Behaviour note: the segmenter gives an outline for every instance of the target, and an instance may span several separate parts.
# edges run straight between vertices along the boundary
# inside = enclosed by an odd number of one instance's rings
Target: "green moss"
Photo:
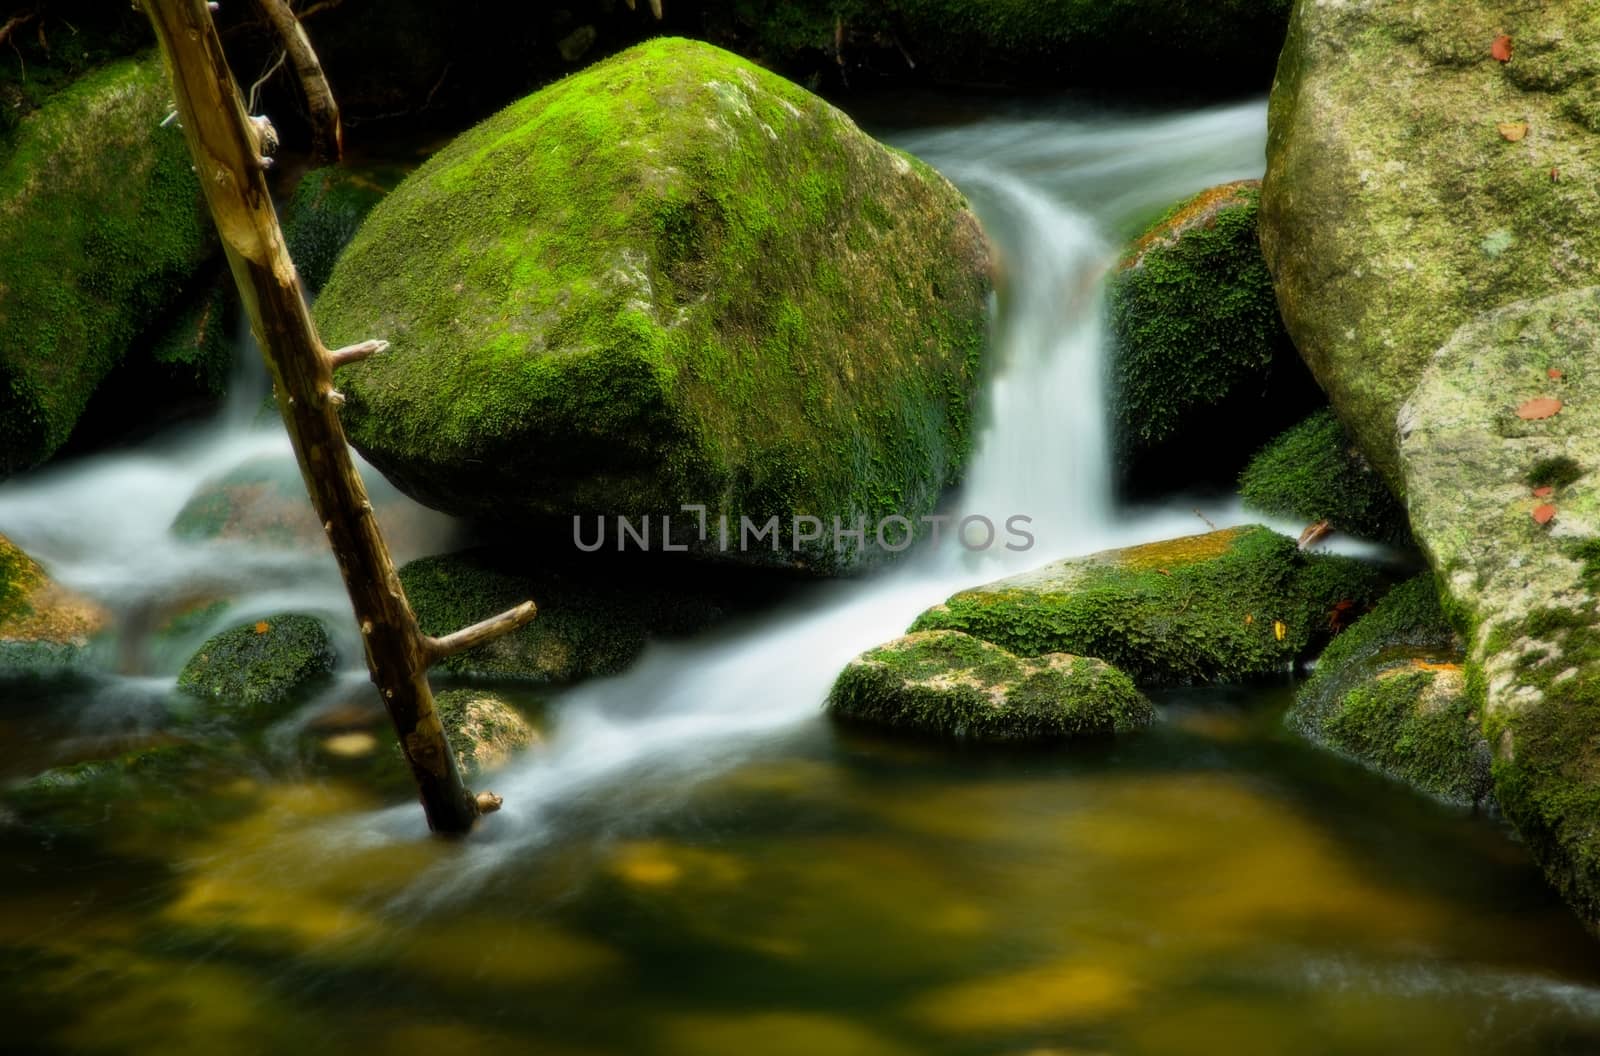
[[[917,632],[862,654],[845,669],[830,692],[826,708],[837,717],[949,738],[987,742],[1044,740],[1120,733],[1147,726],[1155,719],[1154,708],[1126,675],[1100,660],[1060,655],[1023,659],[997,646],[957,631]]]
[[[24,120],[13,133],[10,151],[0,162],[0,259],[5,260],[5,281],[0,286],[0,475],[38,463],[63,444],[94,391],[138,337],[180,294],[185,281],[214,250],[214,238],[201,210],[199,189],[180,130],[158,127],[167,112],[168,88],[159,58],[119,62],[87,76]]]
[[[1530,487],[1536,488],[1549,486],[1558,489],[1568,487],[1582,477],[1586,471],[1574,460],[1564,455],[1539,459],[1530,468],[1525,479]]]
[[[620,672],[633,662],[652,638],[685,634],[711,625],[771,596],[780,585],[756,581],[724,571],[610,562],[600,555],[568,561],[549,561],[547,551],[536,557],[519,548],[487,548],[413,560],[400,570],[401,581],[424,632],[439,636],[491,617],[531,598],[539,614],[530,624],[489,644],[445,659],[441,669],[460,674],[546,682],[560,682]]]
[[[1176,206],[1138,239],[1108,286],[1111,345],[1111,398],[1116,455],[1126,477],[1181,477],[1177,484],[1233,472],[1243,457],[1280,424],[1287,424],[1314,406],[1315,390],[1283,330],[1269,274],[1256,240],[1258,188],[1250,181],[1212,188]]]
[[[705,503],[714,517],[816,515],[827,525],[930,512],[941,490],[958,478],[971,442],[970,410],[986,335],[987,256],[976,222],[951,185],[868,139],[845,116],[793,85],[710,46],[665,38],[639,46],[519,102],[455,140],[378,205],[338,263],[315,308],[330,344],[383,335],[392,351],[340,371],[350,435],[370,460],[419,499],[449,512],[567,518],[580,514],[676,515],[683,503]],[[852,564],[863,555],[833,553],[831,535],[801,558],[822,571]],[[865,199],[900,221],[886,230],[866,217]],[[788,550],[750,552],[747,560],[790,561]]]
[[[180,690],[220,705],[224,714],[259,719],[271,719],[282,713],[304,686],[334,671],[335,657],[327,632],[320,621],[312,616],[285,614],[228,629],[208,639],[182,669],[177,683]]]
[[[1409,541],[1409,529],[1404,510],[1356,448],[1331,410],[1323,409],[1278,437],[1254,456],[1239,479],[1239,494],[1247,507],[1272,516],[1292,518],[1308,524],[1328,520],[1333,528],[1359,537],[1393,543]]]
[[[457,689],[436,694],[434,704],[452,751],[465,774],[471,775],[504,762],[515,752],[526,748],[537,739],[533,730],[517,710],[497,696],[478,690]]]
[[[1200,537],[1214,545],[1198,548],[1186,542],[1166,550],[1142,547],[1071,560],[959,594],[919,617],[912,630],[956,629],[1028,656],[1060,652],[1104,658],[1143,685],[1235,681],[1282,672],[1326,643],[1345,612],[1367,609],[1383,593],[1383,577],[1376,569],[1352,559],[1299,552],[1294,540],[1257,526]]]
[[[309,290],[318,291],[325,284],[340,253],[351,240],[368,213],[404,176],[406,170],[394,165],[371,165],[358,168],[331,166],[310,171],[302,177],[293,194],[282,210],[282,224],[286,244],[300,277]]]

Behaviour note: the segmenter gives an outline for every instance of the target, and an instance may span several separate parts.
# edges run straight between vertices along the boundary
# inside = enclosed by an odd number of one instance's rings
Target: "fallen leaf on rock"
[[[1552,367],[1547,370],[1547,376],[1553,380],[1558,380],[1564,377],[1564,372],[1557,368]]]
[[[1327,536],[1333,531],[1329,519],[1323,519],[1306,527],[1298,538],[1298,546],[1299,550],[1305,550]]]
[[[1546,485],[1532,489],[1532,496],[1539,498],[1546,498],[1551,496],[1554,490],[1553,486]]]
[[[1244,621],[1246,626],[1253,625],[1254,619],[1253,614],[1247,614]]]
[[[1491,54],[1494,59],[1502,63],[1509,62],[1512,56],[1513,41],[1509,35],[1500,35],[1493,42],[1491,48]]]
[[[1284,641],[1286,634],[1286,626],[1282,620],[1275,620],[1273,626],[1274,634],[1277,641]]]
[[[1517,410],[1518,417],[1524,420],[1539,420],[1552,417],[1561,410],[1562,404],[1560,400],[1552,397],[1542,397],[1528,400],[1519,406]]]
[[[1553,167],[1550,171],[1550,180],[1553,182],[1560,182],[1560,175],[1558,167]]]
[[[1417,669],[1429,671],[1458,671],[1463,669],[1459,663],[1447,662],[1435,662],[1420,658],[1414,658],[1411,665]]]
[[[1504,122],[1497,126],[1500,135],[1506,140],[1512,142],[1517,142],[1523,139],[1530,128],[1526,122]]]
[[[1532,512],[1532,517],[1536,524],[1540,525],[1544,525],[1553,519],[1558,509],[1554,505],[1546,503],[1534,508]]]
[[[270,624],[266,621],[259,621],[254,626],[255,633],[259,635],[268,633],[270,629]]]

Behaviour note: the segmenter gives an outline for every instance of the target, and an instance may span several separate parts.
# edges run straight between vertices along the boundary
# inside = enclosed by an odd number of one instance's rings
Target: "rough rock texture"
[[[1025,659],[995,645],[956,631],[915,632],[870,650],[850,662],[833,687],[826,705],[831,713],[842,718],[964,740],[992,742],[1042,740],[1121,733],[1148,726],[1155,718],[1155,709],[1126,675],[1101,660],[1056,653]]]
[[[1227,479],[1260,443],[1323,400],[1285,333],[1256,234],[1258,181],[1241,181],[1206,190],[1174,207],[1130,246],[1108,286],[1111,338],[1111,395],[1117,457],[1123,476],[1136,486],[1192,485],[1196,479]]]
[[[4,537],[0,535],[0,678],[59,674],[80,669],[87,663],[89,641],[109,624],[109,614],[97,604],[71,593],[49,579],[37,563]]]
[[[229,629],[209,638],[183,668],[178,680],[179,689],[219,705],[223,715],[269,720],[280,715],[302,687],[334,670],[335,656],[327,631],[316,617],[298,614],[282,614]]]
[[[714,572],[667,561],[648,568],[642,562],[619,565],[594,555],[562,560],[546,548],[507,548],[493,547],[417,559],[400,568],[400,578],[424,632],[438,636],[478,622],[531,598],[538,604],[538,617],[517,631],[443,661],[439,668],[456,674],[539,682],[567,682],[585,677],[618,673],[634,661],[653,637],[684,634],[707,627],[772,595],[777,585],[755,582],[718,570]]]
[[[184,284],[213,251],[214,236],[201,208],[199,190],[180,129],[158,127],[171,108],[160,58],[149,56],[107,65],[55,95],[13,129],[0,160],[0,430],[0,476],[37,464],[67,440],[95,389],[125,355],[142,331],[178,300]]]
[[[1268,165],[1261,198],[1261,240],[1289,332],[1344,421],[1391,487],[1401,485],[1395,418],[1430,358],[1459,325],[1500,304],[1594,282],[1600,262],[1600,90],[1600,5],[1589,3],[1458,3],[1453,0],[1306,1],[1296,4],[1270,103]],[[1513,38],[1513,58],[1503,65],[1491,56],[1492,42],[1503,33]]]
[[[679,540],[709,550],[679,507],[687,502],[758,521],[804,513],[849,525],[895,514],[916,520],[959,475],[970,445],[970,414],[985,337],[989,253],[960,193],[922,163],[873,142],[844,115],[803,90],[717,48],[665,38],[635,48],[513,105],[446,146],[377,207],[340,259],[315,308],[331,346],[381,335],[393,351],[339,371],[349,435],[375,465],[410,494],[446,512],[567,519],[579,514],[676,515]],[[831,537],[801,550],[729,552],[728,558],[837,570],[882,552],[868,546],[836,553]]]
[[[1342,613],[1367,609],[1383,592],[1382,576],[1369,566],[1349,558],[1300,552],[1294,540],[1262,527],[1244,527],[1070,559],[960,593],[919,616],[912,630],[955,629],[998,644],[1022,656],[1059,652],[1103,658],[1145,685],[1235,681],[1282,671],[1313,654],[1329,638]]]
[[[1296,519],[1308,525],[1327,520],[1333,529],[1366,539],[1399,544],[1410,540],[1405,511],[1348,436],[1332,411],[1325,408],[1294,426],[1266,445],[1253,457],[1239,478],[1239,494],[1247,508],[1270,516]]]
[[[538,742],[538,734],[515,708],[495,694],[479,690],[450,690],[436,694],[435,704],[453,752],[465,772],[471,774],[493,769],[508,761],[513,754]]]
[[[1468,632],[1469,681],[1483,712],[1484,731],[1493,753],[1496,797],[1554,883],[1590,923],[1600,923],[1600,641],[1600,492],[1594,477],[1600,462],[1600,376],[1592,369],[1600,339],[1600,286],[1497,308],[1462,328],[1439,350],[1400,416],[1399,447],[1414,534],[1436,570],[1452,618]],[[1526,421],[1516,413],[1526,400],[1548,397],[1562,401],[1558,414]],[[1554,509],[1548,524],[1538,525],[1532,513],[1546,504]]]
[[[1431,573],[1424,573],[1395,588],[1371,611],[1333,641],[1320,657],[1314,674],[1301,689],[1289,717],[1290,724],[1311,739],[1452,803],[1477,806],[1493,803],[1489,750],[1481,731],[1479,710],[1467,686],[1462,643],[1441,609]]]

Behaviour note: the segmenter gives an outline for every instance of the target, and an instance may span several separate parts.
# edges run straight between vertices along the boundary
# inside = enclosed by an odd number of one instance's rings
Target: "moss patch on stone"
[[[42,568],[19,548],[0,535],[0,679],[63,675],[81,671],[88,665],[91,640],[108,626],[111,617],[102,606],[62,588],[48,577]]]
[[[1115,446],[1122,473],[1137,485],[1192,484],[1194,479],[1228,478],[1261,440],[1315,406],[1316,389],[1282,327],[1269,273],[1256,240],[1258,182],[1243,181],[1209,189],[1174,207],[1133,243],[1109,284],[1112,369],[1111,390]]]
[[[281,715],[305,686],[333,672],[336,658],[326,629],[316,617],[300,614],[283,614],[233,627],[208,639],[182,669],[178,681],[179,689],[217,705],[224,716],[269,720]]]
[[[531,623],[484,646],[447,658],[439,667],[454,674],[544,682],[561,682],[620,672],[633,662],[652,638],[685,634],[714,624],[773,595],[782,586],[723,571],[707,571],[678,563],[612,562],[599,555],[561,560],[511,547],[492,547],[417,559],[400,568],[400,578],[425,633],[442,635],[498,614],[526,600],[534,599],[539,613]]]
[[[383,336],[393,350],[340,371],[349,435],[368,458],[408,493],[445,512],[568,519],[577,514],[675,515],[680,539],[705,548],[679,507],[696,502],[734,519],[809,514],[848,525],[896,514],[916,520],[959,475],[968,454],[989,283],[986,242],[959,192],[925,165],[873,142],[839,111],[786,81],[711,46],[663,38],[639,46],[522,100],[450,143],[376,207],[338,263],[315,308],[330,345]],[[755,550],[729,557],[830,571],[851,566],[877,551],[835,553],[831,536],[805,552]]]
[[[1307,524],[1327,520],[1334,529],[1365,539],[1401,544],[1411,537],[1404,509],[1354,445],[1331,410],[1325,408],[1280,435],[1253,457],[1239,478],[1239,494],[1247,508],[1272,516],[1295,519]]]
[[[1055,653],[1033,658],[1019,657],[991,643],[954,631],[928,631],[911,634],[868,651],[850,663],[830,691],[826,707],[836,717],[954,739],[987,742],[1035,741],[1123,733],[1149,725],[1155,718],[1154,708],[1126,675],[1101,660]]]
[[[200,192],[180,129],[158,127],[169,110],[169,92],[160,58],[150,56],[111,64],[81,79],[20,123],[0,164],[0,258],[7,262],[0,283],[0,475],[38,464],[67,439],[93,392],[139,336],[179,296],[187,279],[214,250],[214,237],[201,209]]]
[[[1289,723],[1305,736],[1399,779],[1437,798],[1467,806],[1493,802],[1489,749],[1480,729],[1480,704],[1468,690],[1461,642],[1441,608],[1432,574],[1423,573],[1396,587],[1375,607],[1329,645],[1289,714]]]
[[[1223,531],[1194,539],[1070,559],[958,594],[917,618],[912,630],[955,629],[1028,657],[1057,652],[1103,658],[1144,686],[1237,681],[1283,671],[1312,654],[1333,635],[1339,612],[1366,610],[1383,594],[1384,578],[1374,567],[1349,558],[1300,552],[1294,540],[1258,526]]]
[[[471,775],[500,766],[515,753],[537,742],[539,736],[523,716],[509,703],[492,693],[480,690],[459,689],[446,691],[435,695],[435,705],[452,751],[465,774]]]
[[[340,253],[351,240],[369,212],[406,174],[401,167],[393,165],[371,165],[358,167],[329,166],[306,172],[281,212],[285,241],[300,277],[309,290],[318,291],[325,284]]]

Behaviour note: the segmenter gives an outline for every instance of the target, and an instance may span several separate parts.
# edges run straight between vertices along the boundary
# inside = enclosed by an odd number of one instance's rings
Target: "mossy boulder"
[[[61,587],[49,578],[37,563],[4,537],[0,535],[0,679],[55,675],[81,670],[88,665],[90,641],[108,627],[111,618],[104,608]]]
[[[215,705],[224,717],[268,721],[281,716],[307,686],[332,673],[337,659],[327,631],[319,619],[305,614],[281,614],[231,628],[209,638],[185,665],[178,678],[178,689]]]
[[[325,284],[340,253],[351,240],[369,212],[404,176],[405,170],[398,165],[379,164],[356,167],[329,166],[313,170],[303,175],[282,211],[282,224],[286,244],[300,277],[309,290],[318,291]]]
[[[1261,196],[1261,240],[1289,334],[1369,459],[1396,490],[1411,476],[1399,465],[1396,417],[1434,355],[1455,330],[1488,308],[1592,283],[1600,265],[1600,155],[1594,148],[1600,113],[1593,75],[1600,66],[1600,4],[1459,3],[1454,0],[1375,0],[1362,3],[1297,3],[1271,95],[1266,175]],[[1490,46],[1503,33],[1514,41],[1511,61],[1497,62]]]
[[[474,774],[496,768],[508,761],[512,755],[538,742],[538,734],[517,709],[497,695],[486,691],[460,689],[446,691],[435,695],[435,705],[453,753],[465,773]]]
[[[1408,783],[1436,798],[1463,805],[1482,806],[1493,804],[1489,749],[1481,730],[1479,711],[1467,686],[1462,642],[1443,613],[1431,573],[1423,573],[1401,584],[1327,647],[1289,714],[1289,723],[1306,737]]]
[[[955,631],[927,631],[910,634],[873,649],[852,660],[832,688],[826,707],[839,718],[961,740],[985,742],[1037,741],[1123,733],[1149,725],[1155,718],[1154,708],[1126,675],[1101,660],[1058,653],[1023,658],[989,642]]]
[[[416,499],[447,512],[570,522],[575,515],[652,517],[673,516],[673,542],[739,560],[792,564],[823,572],[851,568],[884,551],[825,538],[797,549],[721,550],[680,507],[703,503],[711,520],[811,515],[849,527],[898,515],[917,523],[961,472],[972,440],[971,411],[985,342],[989,255],[983,236],[959,192],[923,163],[876,143],[836,109],[790,83],[709,45],[665,38],[634,48],[517,103],[449,144],[376,207],[336,266],[315,311],[330,346],[381,335],[393,349],[338,372],[350,437],[371,462]]]
[[[1209,189],[1175,206],[1132,243],[1110,280],[1111,388],[1115,448],[1122,477],[1137,490],[1230,478],[1260,442],[1314,408],[1321,397],[1283,329],[1269,274],[1257,241],[1258,181],[1241,181]]]
[[[446,658],[439,668],[460,675],[556,683],[621,672],[635,660],[653,638],[685,634],[713,625],[776,595],[781,585],[674,563],[610,562],[598,556],[556,559],[549,549],[501,546],[415,559],[400,569],[400,579],[424,632],[440,636],[490,617],[532,598],[539,609],[534,621],[483,646]]]
[[[1600,340],[1600,286],[1494,308],[1461,328],[1435,354],[1399,416],[1398,441],[1413,532],[1437,573],[1446,610],[1467,635],[1469,684],[1491,749],[1496,798],[1554,884],[1590,924],[1600,925],[1600,643],[1600,374],[1591,369]],[[1525,419],[1518,411],[1531,399],[1557,399],[1560,409],[1548,417]]]
[[[0,282],[0,476],[37,464],[59,448],[74,428],[93,393],[141,335],[181,294],[185,284],[214,250],[215,241],[180,129],[159,126],[170,110],[170,95],[160,57],[151,56],[105,65],[59,93],[17,125],[0,160],[0,259],[6,262]],[[216,352],[196,347],[197,361]]]
[[[1063,653],[1102,658],[1146,686],[1238,681],[1282,672],[1313,655],[1329,639],[1344,614],[1367,610],[1383,593],[1383,574],[1369,565],[1346,557],[1302,552],[1293,540],[1263,527],[1243,527],[1066,560],[957,594],[918,617],[911,630],[957,629],[1023,656]]]
[[[1329,409],[1323,409],[1282,433],[1254,455],[1239,478],[1239,495],[1248,509],[1272,516],[1297,520],[1308,525],[1326,520],[1333,529],[1364,539],[1400,544],[1411,538],[1405,511]]]

